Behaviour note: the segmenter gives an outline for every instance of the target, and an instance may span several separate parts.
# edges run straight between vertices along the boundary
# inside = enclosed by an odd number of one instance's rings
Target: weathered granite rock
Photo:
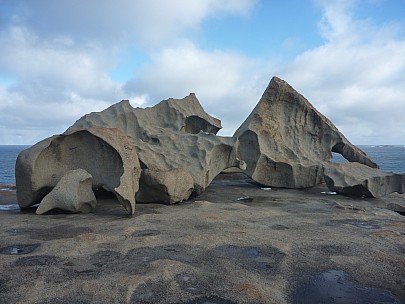
[[[152,107],[148,108],[133,108],[130,104],[128,100],[123,100],[100,112],[93,112],[82,117],[73,124],[68,130],[86,129],[93,126],[100,127],[117,128],[123,131],[126,135],[131,137],[136,140],[154,143],[155,140],[154,135],[168,130],[196,134],[201,131],[215,134],[222,128],[220,120],[216,119],[205,112],[194,93],[182,99],[172,99],[164,100]]]
[[[144,169],[141,174],[142,186],[136,196],[136,200],[139,202],[162,202],[168,204],[180,202],[189,198],[194,188],[194,181],[192,176],[188,172],[188,171],[182,168],[177,168],[167,171],[155,171],[148,169]]]
[[[332,156],[331,152],[336,152],[341,154],[350,161],[355,161],[374,168],[379,167],[367,155],[347,140],[330,121],[315,109],[307,100],[284,81],[274,76],[259,102],[252,112],[233,135],[239,138],[241,158],[247,163],[246,173],[254,180],[262,184],[275,187],[298,188],[311,187],[321,182],[323,178],[323,164],[329,162]]]
[[[405,192],[405,174],[400,174],[383,172],[378,169],[368,167],[359,163],[354,162],[352,163],[336,163],[325,166],[324,175],[325,182],[330,190],[339,193],[358,196],[373,197],[380,197],[385,196],[391,193],[397,192],[401,194]]]
[[[150,108],[132,108],[128,101],[124,100],[100,112],[87,114],[70,127],[68,131],[96,126],[117,128],[133,139],[135,144],[142,169],[148,169],[158,172],[170,172],[175,169],[186,170],[192,177],[194,181],[194,192],[199,195],[217,175],[226,168],[243,166],[244,162],[240,161],[238,153],[239,141],[235,138],[214,136],[221,127],[220,121],[205,112],[194,94],[190,95],[182,99],[171,99],[165,100]],[[185,196],[167,198],[171,196],[167,191],[164,193],[159,190],[161,201],[169,202],[181,201],[189,198]],[[145,196],[146,190],[141,190],[145,185],[147,189],[150,185],[150,181],[144,181],[147,174],[141,176],[140,187],[143,200],[149,201]],[[184,191],[182,190],[173,190],[171,184],[164,185],[163,182],[171,183],[169,178],[159,180],[160,189],[170,189],[171,193]],[[154,201],[158,199],[156,192],[153,196]]]
[[[51,192],[44,197],[36,211],[37,214],[43,214],[51,210],[56,208],[76,213],[77,212],[89,213],[96,205],[97,201],[92,189],[92,177],[86,170],[80,169],[72,170],[65,173]]]
[[[93,189],[103,188],[114,193],[120,202],[129,213],[133,214],[135,207],[135,194],[139,188],[140,164],[132,140],[119,130],[110,128],[91,128],[84,130],[71,130],[62,135],[50,137],[23,151],[19,154],[16,164],[16,178],[18,203],[21,208],[26,208],[40,202],[57,184],[64,174],[70,170],[83,169],[90,173],[93,177],[92,185]]]

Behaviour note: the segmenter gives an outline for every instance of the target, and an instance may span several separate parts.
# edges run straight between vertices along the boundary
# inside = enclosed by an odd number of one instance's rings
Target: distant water
[[[376,162],[380,165],[381,170],[389,172],[405,173],[405,146],[381,146],[377,145],[373,146],[370,145],[366,146],[357,146],[361,149]],[[16,145],[0,145],[0,184],[15,184],[15,162],[19,152],[29,147],[30,146]],[[344,161],[344,158],[334,153],[333,161]]]
[[[377,163],[382,171],[388,172],[405,173],[405,145],[358,145],[358,147],[368,155],[372,159]],[[340,155],[333,152],[333,161],[340,162],[347,161]]]
[[[15,164],[18,154],[23,150],[29,147],[24,145],[0,145],[0,184],[15,184]]]

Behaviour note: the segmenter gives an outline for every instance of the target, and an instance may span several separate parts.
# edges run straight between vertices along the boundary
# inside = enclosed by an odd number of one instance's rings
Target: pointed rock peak
[[[309,101],[295,90],[286,82],[277,77],[273,77],[256,107],[235,133],[240,140],[242,157],[247,163],[247,173],[258,182],[270,186],[294,188],[311,187],[322,181],[323,173],[322,165],[330,161],[333,152],[341,153],[347,160],[361,163],[371,167],[378,167],[365,153],[350,143],[328,119],[315,109]]]

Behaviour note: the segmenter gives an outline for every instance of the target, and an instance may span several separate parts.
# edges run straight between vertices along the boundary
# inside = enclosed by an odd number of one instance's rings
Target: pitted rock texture
[[[130,104],[128,100],[123,100],[100,112],[95,112],[85,115],[74,123],[68,130],[74,130],[87,128],[95,126],[100,127],[118,128],[126,134],[136,140],[154,142],[154,133],[168,130],[196,134],[201,131],[215,134],[222,128],[220,120],[216,119],[205,112],[194,93],[182,99],[172,99],[164,100],[152,107],[148,108],[133,108]]]
[[[177,169],[185,170],[192,176],[194,187],[193,191],[197,194],[201,193],[220,172],[229,167],[244,167],[244,162],[240,160],[238,153],[239,142],[236,138],[215,136],[221,126],[220,121],[205,112],[194,94],[190,95],[182,99],[171,99],[165,100],[150,108],[133,108],[126,99],[100,112],[87,114],[78,120],[69,128],[67,132],[79,129],[83,129],[96,126],[101,127],[117,128],[133,139],[135,144],[142,169],[147,169],[156,172],[170,172]],[[176,196],[169,193],[173,193],[170,178],[160,179],[160,196],[154,193],[153,201],[160,200],[164,202],[177,202],[188,199],[187,195]],[[144,194],[150,186],[150,179],[144,180],[149,174],[143,174],[140,181],[141,196],[143,201],[151,201]]]
[[[60,209],[72,212],[78,212],[89,213],[96,205],[96,199],[92,189],[92,177],[85,169],[77,169],[66,172],[51,192],[44,197],[36,211],[37,214],[43,214],[53,209]]]
[[[326,165],[324,173],[325,182],[330,190],[339,193],[357,196],[374,197],[381,197],[396,192],[403,194],[405,191],[405,174],[389,173],[357,163],[335,163],[335,164]]]
[[[254,180],[262,184],[275,187],[298,188],[312,187],[321,182],[323,177],[323,164],[329,162],[332,156],[331,152],[341,153],[347,160],[361,163],[374,168],[379,167],[367,155],[347,140],[330,121],[315,109],[307,100],[284,81],[274,76],[259,102],[252,112],[235,133],[234,136],[239,138],[241,158],[247,163],[246,173]]]
[[[118,129],[104,128],[90,128],[85,130],[70,131],[62,135],[50,137],[21,152],[17,159],[16,168],[17,197],[20,208],[26,208],[38,203],[54,188],[66,172],[77,169],[84,169],[93,176],[92,189],[104,188],[114,193],[120,202],[129,213],[133,214],[135,207],[135,199],[134,195],[139,189],[140,166],[136,151],[131,140]]]

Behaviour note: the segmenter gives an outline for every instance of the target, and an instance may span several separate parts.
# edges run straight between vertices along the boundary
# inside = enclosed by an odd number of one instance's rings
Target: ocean
[[[405,173],[405,145],[373,145],[361,146],[357,146],[373,159],[379,165],[381,170],[389,172]],[[29,147],[30,146],[16,145],[0,145],[0,184],[15,184],[15,173],[14,175],[15,162],[19,152]],[[333,152],[333,161],[345,161],[343,157]]]

